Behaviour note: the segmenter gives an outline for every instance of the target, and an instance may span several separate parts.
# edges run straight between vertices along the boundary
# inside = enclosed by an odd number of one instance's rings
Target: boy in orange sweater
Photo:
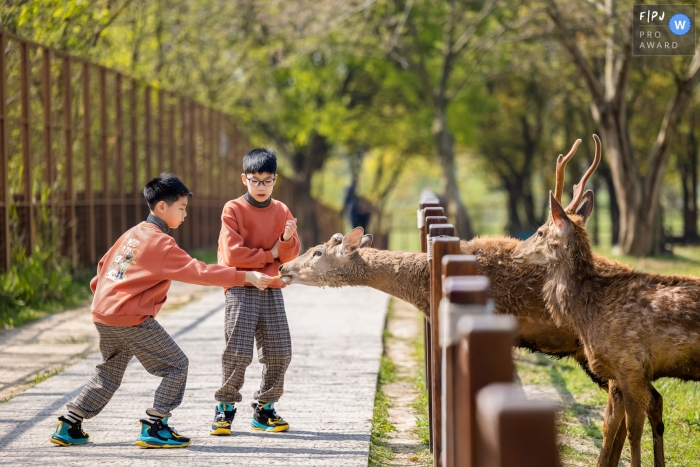
[[[154,318],[166,300],[171,281],[175,280],[201,285],[234,286],[248,283],[264,289],[273,279],[265,274],[216,265],[207,265],[192,258],[178,246],[168,232],[179,227],[185,220],[187,203],[192,194],[176,176],[165,173],[147,183],[143,192],[151,212],[146,220],[124,233],[98,263],[96,277],[90,283],[94,296],[91,308],[93,319],[98,331],[103,362],[96,367],[95,375],[88,381],[75,401],[67,405],[68,413],[59,418],[58,426],[50,441],[63,446],[88,443],[89,437],[81,428],[82,421],[96,416],[105,406],[119,387],[129,361],[135,355],[149,373],[163,378],[155,394],[153,407],[146,410],[147,418],[141,420],[141,434],[135,444],[145,447],[161,448],[187,447],[191,440],[179,434],[167,424],[170,412],[182,403],[187,377],[188,359],[170,336]]]
[[[281,289],[285,284],[278,278],[263,290],[257,289],[247,282],[241,286],[237,285],[226,289],[225,330],[226,345],[222,357],[222,384],[215,394],[215,399],[219,402],[215,409],[215,416],[210,433],[214,435],[230,435],[232,422],[236,411],[234,404],[242,400],[240,390],[244,382],[245,370],[252,360],[254,339],[258,350],[258,359],[263,365],[261,386],[254,395],[252,429],[273,432],[286,431],[290,427],[275,411],[274,404],[282,395],[285,372],[291,360],[291,341]],[[219,239],[218,260],[219,264],[249,271],[257,271],[271,275],[276,275],[280,265],[293,259],[299,254],[300,244],[296,231],[296,221],[285,204],[271,198],[276,178],[276,155],[271,149],[255,149],[244,155],[242,181],[247,188],[245,195],[226,203],[222,215],[222,226]]]

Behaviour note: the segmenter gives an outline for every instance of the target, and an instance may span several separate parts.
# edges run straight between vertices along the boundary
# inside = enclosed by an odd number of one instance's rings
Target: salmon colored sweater
[[[172,279],[195,284],[228,287],[244,284],[245,272],[218,265],[208,265],[191,257],[177,245],[174,239],[152,223],[142,222],[123,234],[98,263],[97,276],[92,279],[90,286],[94,294],[91,310],[94,322],[110,326],[134,326],[142,323],[150,316],[155,316],[167,299],[167,295]]]
[[[287,241],[282,240],[286,220],[294,219],[286,205],[279,201],[272,199],[269,205],[263,208],[254,207],[242,197],[226,202],[222,214],[222,226],[219,238],[218,255],[218,264],[225,266],[234,266],[241,271],[257,271],[275,277],[281,264],[290,261],[298,256],[300,249],[300,243],[296,233]],[[282,288],[286,285],[279,279],[272,282],[268,287],[275,288]],[[271,250],[278,239],[278,258],[273,258]],[[248,282],[244,285],[253,285]]]

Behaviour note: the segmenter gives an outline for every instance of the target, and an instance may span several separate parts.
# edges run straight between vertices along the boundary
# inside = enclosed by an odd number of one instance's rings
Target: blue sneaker
[[[276,413],[273,402],[261,403],[254,401],[250,404],[252,405],[254,412],[251,422],[251,429],[254,430],[270,432],[280,432],[289,430],[289,424]]]
[[[58,418],[59,421],[55,432],[51,437],[50,442],[58,445],[65,446],[89,443],[89,435],[82,430],[80,422],[76,423],[71,422],[62,416]]]
[[[139,438],[135,443],[136,445],[149,448],[183,448],[190,445],[190,439],[186,437],[179,435],[176,430],[168,426],[168,416],[154,423],[147,419],[141,419],[141,434]]]
[[[215,409],[215,417],[211,427],[210,435],[231,435],[231,425],[237,410],[232,404],[224,402],[220,402]]]

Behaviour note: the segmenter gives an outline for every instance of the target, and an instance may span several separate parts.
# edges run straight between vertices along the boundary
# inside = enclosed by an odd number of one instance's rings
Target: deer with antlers
[[[542,266],[546,273],[543,291],[546,305],[555,322],[573,329],[581,340],[590,369],[597,375],[609,381],[608,400],[605,413],[604,436],[598,466],[609,465],[614,437],[624,419],[631,450],[631,467],[641,467],[641,439],[645,415],[654,398],[650,382],[661,377],[673,377],[685,380],[700,381],[700,279],[693,277],[657,275],[632,271],[607,270],[600,268],[591,250],[585,226],[593,208],[593,192],[585,190],[586,176],[575,189],[575,197],[565,210],[554,195],[550,193],[551,216],[547,223],[513,252],[514,261]],[[587,174],[592,173],[600,161],[600,141],[595,134],[596,157]]]
[[[430,273],[426,254],[419,253],[371,249],[371,235],[364,235],[362,228],[356,228],[346,235],[336,234],[326,243],[311,248],[303,255],[280,267],[281,279],[288,284],[293,283],[319,287],[370,286],[413,304],[427,316],[429,312],[429,287]],[[607,381],[590,372],[584,350],[576,333],[568,326],[558,326],[548,312],[542,294],[546,274],[543,268],[534,264],[516,264],[511,259],[512,252],[523,242],[509,237],[478,237],[470,241],[461,241],[461,254],[476,255],[479,265],[479,274],[489,277],[496,313],[512,315],[518,319],[519,326],[517,346],[560,358],[573,357],[596,383],[607,390]],[[663,433],[662,412],[663,402],[660,394],[652,388],[652,402],[647,409],[654,439],[655,467],[663,467]],[[566,156],[559,155],[557,160],[555,194],[560,201],[563,192],[565,167],[582,141],[578,139]],[[594,254],[595,266],[604,271],[631,272],[630,267]],[[622,424],[610,457],[610,466],[617,466],[626,436],[625,424]],[[583,178],[577,186],[586,186]]]

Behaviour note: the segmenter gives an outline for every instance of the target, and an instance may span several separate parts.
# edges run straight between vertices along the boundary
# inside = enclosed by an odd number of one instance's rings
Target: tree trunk
[[[697,221],[698,217],[697,213],[698,153],[697,141],[695,137],[695,119],[694,116],[690,119],[689,130],[686,141],[686,155],[679,163],[679,171],[681,178],[683,193],[683,216],[684,222],[683,239],[685,244],[697,244],[700,239],[698,235]]]
[[[446,109],[442,109],[438,108],[433,127],[433,135],[435,139],[439,161],[442,169],[444,182],[444,194],[447,205],[447,215],[454,220],[454,226],[456,231],[456,235],[463,239],[471,239],[474,235],[470,218],[464,205],[462,202],[456,176],[455,158],[454,149],[454,138],[447,125],[446,116]]]
[[[618,243],[624,253],[642,257],[653,252],[653,239],[660,237],[653,230],[657,205],[656,201],[648,205],[642,190],[642,185],[636,164],[630,167],[630,162],[634,160],[632,155],[626,152],[631,150],[627,135],[620,134],[620,121],[610,112],[605,118],[601,118],[599,124],[611,171],[612,178],[615,188],[616,199],[620,212],[620,227]]]
[[[520,188],[517,183],[515,183],[511,180],[503,180],[508,194],[508,223],[506,228],[509,235],[515,237],[522,232],[523,228],[518,211],[518,205],[521,194]]]
[[[316,202],[311,195],[311,178],[302,177],[292,179],[296,209],[292,214],[297,218],[298,234],[302,247],[302,251],[308,248],[320,244],[317,225],[318,223],[315,206]]]
[[[619,245],[619,225],[620,217],[619,208],[617,202],[616,191],[608,163],[604,159],[601,163],[597,171],[603,180],[609,197],[609,211],[611,226],[611,245]]]
[[[296,212],[292,213],[297,217],[298,233],[303,248],[307,248],[320,244],[320,239],[318,221],[316,213],[316,203],[311,194],[311,183],[313,175],[322,168],[328,156],[330,148],[325,138],[315,133],[310,139],[309,144],[289,157],[294,173],[293,179],[295,200],[298,207]]]
[[[620,212],[620,230],[619,243],[624,253],[636,256],[645,256],[655,251],[654,239],[660,239],[659,222],[655,221],[661,184],[677,124],[693,94],[694,88],[700,78],[700,48],[696,48],[695,55],[685,75],[676,81],[677,88],[667,107],[654,144],[650,152],[645,176],[641,174],[630,143],[629,126],[626,109],[628,76],[633,57],[630,41],[622,44],[622,54],[615,53],[613,29],[617,15],[614,0],[606,0],[604,7],[606,18],[604,33],[606,41],[603,84],[576,42],[576,38],[567,27],[555,0],[548,0],[548,13],[561,34],[562,42],[579,70],[592,98],[591,108],[594,120],[600,129],[604,147],[610,166]]]

